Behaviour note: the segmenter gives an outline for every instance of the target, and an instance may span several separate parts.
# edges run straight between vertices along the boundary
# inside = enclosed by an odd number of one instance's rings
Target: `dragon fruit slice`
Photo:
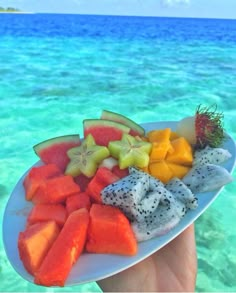
[[[174,207],[175,211],[176,214],[181,218],[184,216],[187,210],[185,205],[186,204],[180,201],[175,197],[173,193],[172,193],[164,187],[163,188],[163,195],[160,201],[160,204],[164,206],[166,206],[170,209]],[[160,207],[159,205],[158,209]]]
[[[150,214],[145,216],[143,220],[137,219],[132,223],[132,228],[134,232],[136,238],[138,242],[144,241],[150,239],[154,237],[163,235],[169,231],[177,225],[184,216],[187,210],[185,203],[179,200],[169,191],[163,186],[159,186],[157,191],[161,194],[161,198],[158,206],[155,211]]]
[[[194,195],[190,189],[178,178],[173,178],[165,185],[166,189],[172,193],[175,197],[177,199],[184,203],[188,209],[193,209],[197,208],[198,204],[198,200]]]
[[[120,180],[113,183],[104,188],[101,193],[101,197],[104,204],[114,205],[120,208],[126,215],[131,221],[141,222],[145,221],[161,206],[166,210],[174,210],[173,214],[176,214],[177,218],[180,218],[184,216],[187,210],[185,204],[175,198],[164,186],[159,180],[154,181],[155,179],[148,174],[143,172],[136,169],[131,169],[129,175],[125,177]]]
[[[160,186],[164,187],[164,184],[157,178],[155,178],[151,176],[149,176],[149,184],[150,190],[157,190]]]
[[[153,191],[149,191],[147,194],[141,201],[138,205],[131,207],[133,217],[133,221],[134,220],[138,222],[146,221],[149,217],[151,215],[161,206],[165,206],[167,210],[168,209],[171,209],[174,205],[175,209],[175,213],[181,218],[184,216],[187,210],[185,204],[180,202],[163,186],[159,186],[157,190]]]
[[[131,166],[128,170],[129,170],[129,174],[144,174],[148,176],[149,184],[150,191],[151,190],[157,190],[159,187],[160,186],[164,187],[164,185],[159,179],[154,177],[139,169],[135,167]]]
[[[159,192],[153,191],[151,191],[147,193],[147,194],[140,203],[134,205],[129,207],[130,213],[130,219],[133,221],[142,221],[156,210],[158,206],[163,195],[162,191],[157,191]]]
[[[146,194],[149,189],[149,181],[148,179],[149,175],[144,173],[145,172],[140,173],[134,172],[123,178],[109,185],[102,190],[101,194],[102,202],[105,204],[116,206],[119,207],[131,220],[135,216],[133,210],[136,209],[138,213],[138,206],[142,198],[144,198]],[[140,213],[142,212],[140,209]]]
[[[182,217],[183,216],[180,216],[174,204],[168,205],[164,205],[160,204],[158,208],[155,211],[155,212],[148,216],[144,221],[140,222],[136,221],[132,223],[132,228],[134,232],[136,238],[138,242],[148,240],[154,237],[163,235],[169,231],[177,225],[180,221]]]
[[[193,165],[214,164],[218,165],[223,163],[229,159],[232,156],[228,150],[221,148],[213,148],[209,146],[206,146],[204,149],[198,150],[195,151],[194,156]]]
[[[129,168],[129,175],[109,185],[102,190],[101,194],[102,202],[105,204],[116,206],[120,208],[126,215],[131,221],[136,220],[141,221],[147,216],[154,212],[159,204],[160,201],[163,196],[164,189],[163,184],[161,181],[156,180],[146,173],[135,168]]]
[[[190,188],[190,190],[194,193],[198,193],[212,191],[217,189],[228,183],[232,182],[233,179],[230,173],[224,168],[218,165],[210,164],[206,164],[204,165],[200,165],[194,166],[182,180],[185,185]]]

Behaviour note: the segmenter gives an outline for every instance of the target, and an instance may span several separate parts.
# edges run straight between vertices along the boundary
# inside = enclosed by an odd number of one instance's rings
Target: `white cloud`
[[[170,7],[181,5],[188,5],[190,2],[190,0],[162,0],[161,3],[163,6]]]

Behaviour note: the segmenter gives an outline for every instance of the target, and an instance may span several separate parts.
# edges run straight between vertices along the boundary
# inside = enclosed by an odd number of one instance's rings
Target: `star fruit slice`
[[[136,138],[128,134],[123,134],[122,139],[120,140],[115,141],[111,141],[108,146],[110,153],[114,158],[118,159],[120,169],[124,169],[130,166],[134,166],[139,168],[143,168],[148,166],[149,162],[149,154],[151,150],[152,144],[148,142],[136,139]]]
[[[110,155],[109,151],[107,147],[103,146],[96,145],[95,141],[92,135],[90,133],[83,141],[81,145],[77,147],[72,148],[68,150],[67,154],[70,159],[70,161],[66,169],[65,174],[74,176],[75,177],[81,174],[81,173],[90,178],[91,177],[95,174],[99,164],[102,161]]]

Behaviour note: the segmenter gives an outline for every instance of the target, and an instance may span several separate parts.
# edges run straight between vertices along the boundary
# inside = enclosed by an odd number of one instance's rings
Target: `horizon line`
[[[43,12],[37,11],[39,12],[29,11],[25,11],[21,10],[19,11],[14,11],[10,12],[0,11],[0,13],[5,14],[57,14],[62,15],[60,14],[69,15],[76,15],[95,16],[104,16],[129,17],[135,17],[154,18],[175,18],[194,19],[203,19],[222,20],[236,20],[236,18],[230,18],[211,16],[206,17],[200,16],[182,16],[154,15],[145,15],[125,14],[107,14],[97,13],[99,14],[93,13],[89,13],[69,12]]]

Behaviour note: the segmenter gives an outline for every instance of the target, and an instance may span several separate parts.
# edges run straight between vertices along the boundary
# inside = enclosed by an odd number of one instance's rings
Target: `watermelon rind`
[[[145,134],[145,131],[143,127],[142,127],[131,119],[121,114],[114,112],[106,110],[103,110],[101,115],[101,119],[108,120],[116,122],[118,122],[127,126],[137,135],[142,136]]]
[[[80,138],[79,134],[70,134],[72,135],[68,135],[60,136],[48,139],[37,144],[33,146],[33,148],[36,154],[39,155],[41,151],[50,147],[56,144],[58,144],[68,142],[73,142],[75,143],[80,142]]]
[[[84,137],[85,137],[89,134],[91,134],[94,138],[95,142],[99,145],[105,146],[107,147],[110,141],[119,140],[121,139],[123,134],[126,133],[128,134],[130,132],[130,128],[120,123],[112,121],[99,119],[86,119],[83,121],[84,131]]]
[[[84,121],[83,119],[83,124],[84,130],[89,129],[91,127],[113,127],[114,129],[118,129],[125,133],[129,133],[130,129],[129,127],[121,123],[105,119],[85,119]]]
[[[69,134],[71,135],[66,135],[52,138],[44,141],[34,146],[33,148],[36,154],[41,160],[44,164],[48,164],[52,163],[58,166],[61,171],[64,172],[67,165],[69,164],[70,160],[67,154],[67,152],[70,148],[78,146],[81,144],[80,136],[77,134]]]

